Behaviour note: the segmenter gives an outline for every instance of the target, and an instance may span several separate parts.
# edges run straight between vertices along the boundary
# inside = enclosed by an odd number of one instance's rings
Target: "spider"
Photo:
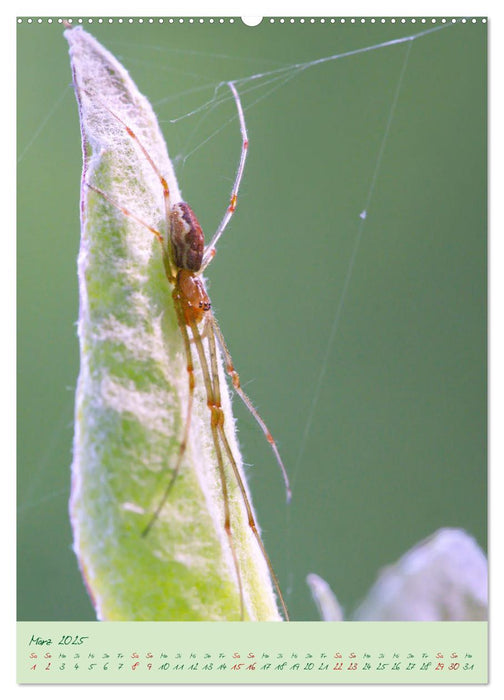
[[[224,232],[236,209],[238,193],[244,170],[249,144],[244,114],[239,94],[233,82],[227,82],[237,108],[242,140],[241,153],[230,200],[220,224],[209,243],[205,246],[203,231],[191,207],[184,201],[171,203],[168,183],[137,135],[115,112],[102,105],[123,127],[139,149],[154,172],[162,188],[167,236],[125,207],[111,199],[105,192],[87,181],[86,185],[123,213],[151,232],[158,240],[161,246],[163,264],[167,279],[172,288],[172,297],[185,354],[189,390],[185,422],[175,466],[161,499],[141,535],[147,536],[162,511],[181,469],[189,437],[196,382],[194,371],[193,346],[201,367],[209,413],[210,426],[218,466],[224,510],[224,526],[238,583],[240,602],[240,617],[244,620],[244,597],[241,573],[233,537],[225,462],[226,457],[237,484],[247,516],[248,524],[264,558],[278,596],[286,621],[289,617],[279,583],[259,532],[245,486],[227,436],[221,401],[221,390],[218,369],[218,347],[224,358],[226,371],[231,379],[234,388],[262,430],[273,451],[284,480],[288,502],[292,496],[288,477],[277,446],[268,428],[243,389],[222,333],[211,308],[211,304],[202,274],[215,256],[217,243]],[[208,340],[206,351],[203,339]]]

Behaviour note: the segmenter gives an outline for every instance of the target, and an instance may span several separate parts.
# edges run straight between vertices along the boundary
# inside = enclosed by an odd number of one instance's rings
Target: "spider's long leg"
[[[229,459],[242,496],[247,513],[248,520],[248,524],[258,544],[274,584],[286,621],[289,621],[289,616],[278,579],[272,565],[257,527],[246,491],[230,446],[225,433],[223,425],[219,426],[219,432]]]
[[[169,198],[170,196],[169,187],[166,180],[141,141],[132,129],[112,110],[96,95],[85,89],[80,87],[79,89],[86,93],[86,94],[100,103],[101,107],[105,110],[122,125],[130,137],[135,141],[158,178],[162,187],[164,200],[166,221],[169,222],[170,205]]]
[[[244,621],[244,601],[243,586],[239,564],[234,543],[234,539],[231,528],[231,522],[229,504],[229,499],[223,460],[221,448],[219,442],[219,435],[214,411],[212,408],[211,426],[214,445],[216,450],[224,507],[224,528],[228,539],[238,583],[240,602],[240,619]]]
[[[205,249],[202,262],[201,271],[203,271],[211,261],[215,254],[215,247],[219,238],[223,233],[236,209],[238,193],[245,167],[245,163],[248,150],[248,138],[243,109],[239,95],[233,82],[228,82],[228,86],[232,92],[236,105],[238,114],[242,139],[242,149],[229,204],[223,217],[214,235]]]
[[[248,524],[256,540],[265,561],[281,603],[285,618],[289,619],[287,608],[281,591],[278,579],[266,551],[255,520],[246,489],[224,429],[224,422],[223,420],[218,423],[217,428],[229,460],[241,494],[247,514]],[[215,336],[213,332],[214,326],[212,325],[208,334],[208,341],[214,379],[214,384],[218,384],[217,361],[217,353]]]
[[[174,284],[176,276],[167,248],[164,243],[163,234],[159,231],[151,226],[142,219],[125,207],[116,202],[103,191],[95,186],[85,182],[86,186],[97,193],[126,216],[132,219],[155,235],[162,247],[162,258],[166,276],[169,282]]]
[[[157,237],[161,244],[163,245],[163,234],[156,229],[152,227],[139,217],[128,209],[114,201],[112,198],[99,188],[86,182],[86,186],[98,194],[126,216],[131,218],[144,227]]]
[[[225,359],[226,370],[232,381],[234,388],[262,430],[268,442],[271,446],[278,464],[281,470],[285,486],[286,492],[287,502],[291,501],[292,493],[287,472],[282,460],[276,443],[272,435],[264,421],[255,408],[252,402],[241,386],[239,375],[234,368],[232,358],[226,344],[222,333],[216,319],[212,315],[211,320],[212,328],[214,332]]]
[[[207,402],[211,413],[210,423],[217,460],[222,493],[224,512],[224,529],[228,539],[238,583],[240,600],[240,619],[244,621],[244,602],[243,585],[231,525],[231,519],[228,490],[221,447],[219,441],[219,428],[224,422],[224,415],[220,403],[220,391],[216,398],[211,378],[210,371],[204,349],[202,337],[196,322],[192,321],[190,326],[199,357],[207,396]]]
[[[224,429],[224,415],[220,409],[223,418],[219,422],[217,428],[229,460],[242,497],[247,514],[248,524],[256,540],[266,564],[272,579],[280,601],[284,614],[286,620],[289,620],[288,611],[281,590],[278,579],[268,556],[257,526],[246,489]],[[219,406],[220,404],[220,388],[218,370],[216,341],[214,331],[214,326],[210,323],[207,334],[214,386],[214,394],[219,396]]]
[[[177,315],[178,324],[183,338],[189,387],[186,420],[182,440],[180,443],[176,464],[169,482],[166,487],[162,497],[159,503],[142,533],[143,538],[147,535],[159,516],[166,502],[176,480],[180,472],[183,458],[186,451],[192,417],[192,411],[195,386],[194,369],[190,341],[179,297],[176,288],[172,294]]]

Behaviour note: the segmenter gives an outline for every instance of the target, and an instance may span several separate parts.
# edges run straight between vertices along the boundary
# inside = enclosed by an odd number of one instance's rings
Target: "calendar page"
[[[17,18],[18,258],[18,462],[17,679],[20,684],[255,684],[483,684],[487,682],[488,589],[487,558],[487,18],[477,16],[306,16],[23,16]]]
[[[295,684],[370,683],[482,684],[486,682],[487,624],[482,622],[445,623],[419,623],[291,622],[285,625],[245,622],[241,624],[221,623],[142,622],[126,623],[18,623],[18,680],[23,683],[190,683],[218,684],[229,683]]]

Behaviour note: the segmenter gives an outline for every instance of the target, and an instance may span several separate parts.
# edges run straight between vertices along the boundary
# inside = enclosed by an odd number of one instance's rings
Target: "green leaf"
[[[81,196],[81,244],[78,263],[80,306],[78,329],[81,360],[76,399],[76,417],[70,510],[77,558],[100,620],[240,620],[240,595],[231,549],[225,532],[222,492],[201,372],[196,362],[196,393],[189,441],[179,475],[157,520],[145,538],[141,535],[159,504],[176,463],[186,419],[188,384],[185,355],[159,241],[142,222],[166,234],[166,218],[161,183],[139,144],[140,142],[168,182],[171,206],[182,198],[153,109],[115,58],[80,27],[66,30],[81,123],[84,161]],[[281,620],[267,566],[249,526],[243,503],[230,468],[226,465],[233,539],[244,592],[245,620]],[[241,462],[224,374],[219,362],[226,430],[241,472]]]

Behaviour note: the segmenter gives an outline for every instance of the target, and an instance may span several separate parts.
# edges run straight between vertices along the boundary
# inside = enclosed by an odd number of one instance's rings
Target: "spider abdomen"
[[[189,205],[184,202],[179,202],[174,204],[171,210],[169,220],[169,232],[175,264],[177,268],[197,272],[200,270],[204,251],[204,234],[195,214]]]

